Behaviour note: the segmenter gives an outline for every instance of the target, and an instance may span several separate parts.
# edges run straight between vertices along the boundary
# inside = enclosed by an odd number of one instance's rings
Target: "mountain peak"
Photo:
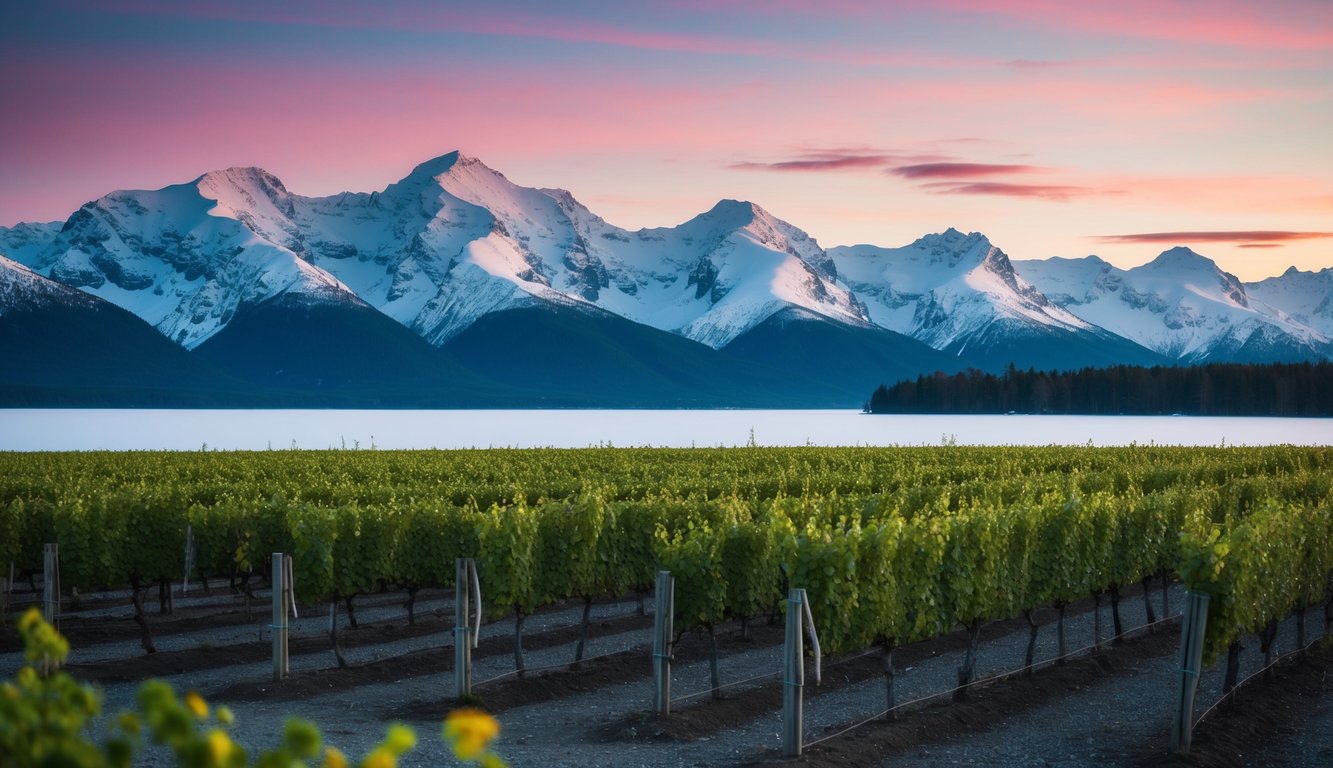
[[[222,170],[209,172],[200,177],[193,185],[198,194],[204,198],[215,202],[219,211],[227,215],[255,222],[258,218],[285,217],[290,218],[295,212],[290,193],[276,176],[259,167],[232,167]]]
[[[952,248],[963,243],[969,244],[982,242],[989,243],[987,236],[980,232],[974,232],[964,233],[951,226],[942,232],[927,234],[917,239],[913,244],[929,247],[945,247]]]
[[[404,180],[411,179],[426,179],[433,178],[452,169],[462,158],[461,152],[455,150],[427,160],[417,164]]]
[[[386,188],[383,193],[393,196],[405,194],[411,196],[423,193],[433,197],[440,189],[472,204],[488,207],[495,194],[508,194],[502,190],[518,189],[504,175],[486,165],[481,161],[456,150],[420,163],[405,177]]]
[[[459,150],[455,150],[427,160],[418,164],[404,180],[415,179],[433,179],[447,173],[455,173],[463,170],[472,169],[484,170],[497,173],[484,164],[481,160],[463,153]]]
[[[928,234],[919,238],[908,247],[927,254],[932,262],[946,265],[950,270],[961,266],[965,269],[970,269],[987,264],[1001,272],[1011,271],[1007,258],[1000,250],[993,245],[985,235],[979,232],[973,232],[965,234],[950,226],[945,232]]]
[[[734,222],[737,227],[743,226],[757,218],[767,216],[767,212],[752,202],[732,199],[721,199],[702,216],[712,219],[730,222]]]
[[[1043,263],[1047,263],[1059,265],[1085,265],[1098,268],[1109,265],[1106,261],[1095,254],[1091,254],[1083,257],[1068,257],[1054,256],[1043,259],[1035,259],[1023,260],[1023,264]]]
[[[730,199],[722,199],[706,211],[697,215],[682,225],[693,230],[700,228],[719,233],[736,231],[750,227],[757,222],[774,222],[773,217],[753,202]]]
[[[1155,259],[1143,266],[1156,269],[1173,267],[1198,269],[1203,268],[1218,269],[1215,262],[1185,246],[1176,246],[1161,253]]]
[[[216,188],[223,185],[247,189],[257,189],[273,191],[287,192],[282,182],[275,176],[262,168],[251,166],[235,166],[224,169],[211,171],[202,175],[196,182],[196,186]]]

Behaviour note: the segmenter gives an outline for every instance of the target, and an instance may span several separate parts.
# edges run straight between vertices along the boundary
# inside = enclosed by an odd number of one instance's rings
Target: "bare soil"
[[[743,638],[735,624],[719,629],[718,648],[725,681],[746,681],[709,695],[707,637],[687,633],[675,648],[673,684],[681,697],[666,718],[648,712],[651,683],[649,652],[652,615],[638,615],[634,599],[598,602],[589,632],[588,660],[571,667],[582,605],[554,606],[528,618],[523,646],[532,671],[519,678],[512,671],[512,618],[489,622],[474,653],[476,697],[468,701],[496,712],[506,731],[497,747],[515,766],[616,765],[640,766],[801,764],[814,766],[1019,765],[1110,765],[1134,767],[1333,766],[1333,647],[1326,642],[1258,677],[1199,724],[1190,756],[1179,758],[1166,749],[1170,721],[1161,703],[1172,698],[1179,637],[1179,621],[1129,633],[1119,645],[1107,642],[1062,664],[1044,664],[1030,675],[1002,673],[1020,666],[1028,628],[1021,618],[985,626],[978,674],[997,678],[971,688],[965,701],[953,703],[947,695],[903,709],[894,720],[880,719],[846,730],[883,709],[881,662],[876,652],[825,659],[822,685],[807,684],[807,748],[803,758],[784,760],[777,737],[782,687],[777,671],[783,629],[756,618]],[[422,734],[421,745],[404,765],[435,765],[449,762],[435,734],[441,717],[454,705],[451,595],[444,591],[419,596],[416,623],[408,625],[401,593],[357,598],[358,627],[338,630],[351,664],[337,669],[328,643],[326,606],[303,607],[290,642],[294,671],[285,681],[272,682],[267,604],[255,603],[248,616],[240,599],[216,588],[211,595],[178,599],[174,615],[150,617],[165,650],[144,655],[125,595],[92,596],[60,623],[76,650],[69,671],[104,688],[109,712],[129,707],[139,681],[159,676],[237,711],[240,738],[253,746],[274,743],[286,716],[316,720],[333,743],[355,754],[370,747],[389,721],[408,722]],[[896,651],[901,701],[948,690],[967,641],[956,632]],[[1067,612],[1072,648],[1092,637],[1092,603],[1088,600]],[[0,633],[0,671],[7,676],[21,663],[12,626]],[[1052,657],[1054,612],[1038,611],[1044,659]],[[1122,599],[1128,625],[1143,624],[1142,599],[1133,590]],[[1199,711],[1216,701],[1220,672],[1206,672]],[[1103,603],[1101,640],[1109,640],[1109,611]],[[144,764],[168,764],[167,756],[149,751]],[[34,596],[19,593],[11,616]],[[1311,613],[1311,638],[1321,630]]]

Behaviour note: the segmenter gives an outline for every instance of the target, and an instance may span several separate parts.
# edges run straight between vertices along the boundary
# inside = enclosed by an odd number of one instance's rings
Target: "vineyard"
[[[184,580],[249,604],[273,583],[272,552],[291,554],[291,586],[304,614],[322,605],[330,662],[347,668],[344,624],[400,610],[404,634],[447,614],[434,645],[453,647],[452,595],[458,558],[474,558],[481,606],[493,626],[508,626],[516,695],[541,681],[528,657],[551,644],[544,633],[554,614],[569,613],[570,662],[583,662],[585,673],[607,662],[585,652],[609,624],[642,629],[660,569],[674,577],[671,642],[683,660],[693,647],[708,670],[707,696],[727,705],[720,662],[742,641],[761,646],[777,639],[791,588],[803,588],[826,665],[865,657],[880,674],[879,700],[865,704],[865,715],[895,714],[912,649],[958,637],[955,699],[966,700],[989,629],[1007,623],[1027,644],[1013,668],[1031,674],[1041,627],[1049,626],[1056,657],[1071,654],[1075,620],[1092,620],[1094,640],[1118,642],[1138,627],[1160,625],[1182,608],[1180,588],[1210,598],[1202,649],[1207,666],[1226,656],[1224,691],[1238,683],[1243,638],[1256,634],[1265,656],[1273,656],[1280,624],[1292,617],[1298,647],[1327,634],[1333,598],[1333,449],[1292,447],[1192,449],[1137,446],[1125,448],[617,449],[425,452],[102,453],[0,455],[0,558],[19,587],[42,576],[45,544],[58,544],[61,600],[120,591],[132,607],[138,641],[147,653],[158,650],[154,625],[168,626]],[[610,605],[625,605],[622,616],[591,618]],[[644,683],[641,712],[651,710],[651,687]],[[649,653],[637,657],[647,680]],[[1323,608],[1307,627],[1307,608]]]

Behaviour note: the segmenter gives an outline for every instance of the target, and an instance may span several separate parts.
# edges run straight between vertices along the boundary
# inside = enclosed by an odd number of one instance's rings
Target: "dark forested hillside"
[[[997,376],[974,370],[954,375],[939,373],[876,388],[865,408],[870,413],[989,413],[1140,415],[1176,414],[1227,416],[1333,416],[1333,362],[1287,364],[1216,364],[1194,367],[1150,367],[1121,366],[1065,372],[1008,369],[1003,375]]]

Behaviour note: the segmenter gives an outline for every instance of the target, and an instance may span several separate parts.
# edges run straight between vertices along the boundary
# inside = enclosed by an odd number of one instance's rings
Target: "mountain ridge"
[[[522,187],[474,157],[455,151],[426,160],[382,190],[313,197],[292,193],[275,174],[250,165],[221,169],[157,190],[118,190],[91,201],[60,222],[0,226],[0,250],[39,275],[125,309],[185,350],[201,349],[242,317],[252,320],[226,344],[228,366],[251,381],[237,338],[262,347],[270,360],[305,359],[305,371],[273,386],[344,379],[304,353],[302,338],[336,344],[318,330],[316,316],[362,340],[360,366],[375,358],[373,339],[415,361],[407,369],[458,371],[472,397],[481,388],[511,386],[493,375],[522,377],[486,354],[475,332],[465,346],[486,375],[475,377],[448,360],[450,344],[488,317],[509,317],[486,324],[522,347],[522,319],[560,343],[581,348],[589,366],[641,365],[642,355],[623,345],[639,344],[712,371],[736,388],[776,373],[804,382],[814,402],[849,389],[857,364],[893,376],[940,370],[1178,364],[1328,359],[1333,350],[1333,268],[1314,273],[1292,270],[1256,283],[1243,283],[1188,247],[1169,248],[1149,263],[1124,271],[1099,258],[1014,260],[982,233],[945,229],[896,248],[867,245],[823,247],[809,234],[750,201],[724,199],[676,226],[625,230],[608,223],[564,189]],[[638,379],[666,402],[686,402],[693,375]],[[661,337],[620,326],[615,318],[711,348],[722,356],[692,352]],[[794,393],[770,382],[759,387],[785,404]],[[266,341],[255,312],[284,328]],[[603,338],[589,347],[574,337],[582,332]],[[22,305],[17,293],[0,302]],[[403,330],[377,322],[382,315]]]
[[[1326,334],[1261,301],[1251,302],[1247,286],[1207,257],[1179,245],[1163,252],[1152,261],[1129,269],[1119,269],[1097,258],[1019,261],[1017,269],[1065,310],[1172,360],[1188,364],[1212,362],[1287,362],[1303,359],[1327,359],[1333,351],[1333,342]],[[1300,298],[1280,289],[1303,273],[1289,271],[1283,276],[1253,285],[1261,291],[1293,301]]]

